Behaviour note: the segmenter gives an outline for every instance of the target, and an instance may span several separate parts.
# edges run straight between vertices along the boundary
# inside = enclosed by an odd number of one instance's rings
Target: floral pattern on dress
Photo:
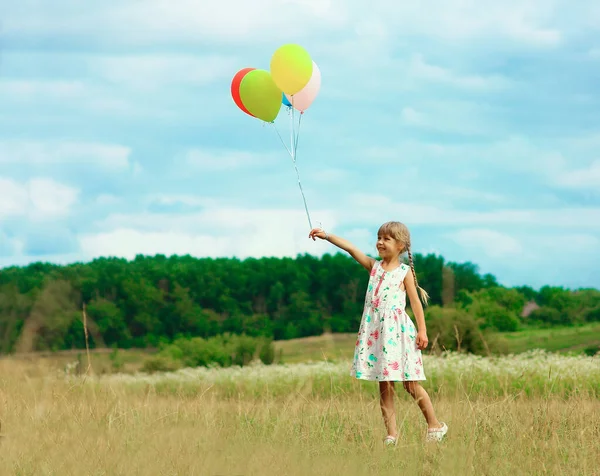
[[[406,293],[402,283],[410,267],[403,264],[391,271],[385,271],[378,260],[372,268],[365,298],[365,305],[356,343],[351,373],[356,379],[383,381],[417,381],[426,379],[422,359],[422,355],[416,344],[416,327],[406,312]]]

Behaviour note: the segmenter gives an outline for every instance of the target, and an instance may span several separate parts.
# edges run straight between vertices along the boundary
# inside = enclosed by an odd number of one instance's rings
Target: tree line
[[[306,254],[291,258],[250,258],[243,260],[232,258],[197,258],[190,256],[139,256],[132,260],[106,258],[63,266],[45,263],[37,263],[22,267],[3,268],[0,272],[0,353],[59,350],[85,347],[81,310],[85,307],[91,347],[153,347],[182,338],[200,337],[207,338],[224,334],[242,334],[279,340],[318,335],[324,332],[356,332],[360,321],[369,274],[346,254],[338,253],[319,258]],[[442,256],[415,254],[414,259],[419,283],[430,293],[431,301],[425,313],[441,326],[444,319],[459,319],[441,311],[446,308],[458,310],[481,330],[512,331],[527,326],[567,325],[600,320],[600,291],[593,289],[572,290],[546,286],[538,290],[529,287],[507,288],[500,286],[492,274],[480,274],[475,264],[446,262]]]

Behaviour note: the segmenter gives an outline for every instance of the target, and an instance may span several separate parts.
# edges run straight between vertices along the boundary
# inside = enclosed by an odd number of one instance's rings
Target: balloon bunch
[[[296,162],[298,139],[302,116],[315,100],[321,87],[321,74],[319,68],[305,49],[297,44],[286,44],[277,49],[271,58],[270,71],[248,67],[240,70],[235,75],[231,84],[231,95],[236,105],[245,113],[264,122],[272,124],[282,143],[291,157],[295,168],[310,227],[313,228],[302,188]],[[281,110],[283,104],[288,111],[291,119],[290,123],[291,135],[289,148],[285,143],[274,123]],[[300,111],[300,117],[296,126],[294,110]]]
[[[294,44],[288,44],[279,48],[272,57],[269,71],[253,68],[245,68],[236,73],[231,84],[231,93],[234,101],[241,110],[247,114],[268,123],[273,123],[280,111],[282,103],[287,107],[292,107],[303,113],[308,109],[318,95],[321,84],[321,75],[320,70],[307,51],[301,46]]]

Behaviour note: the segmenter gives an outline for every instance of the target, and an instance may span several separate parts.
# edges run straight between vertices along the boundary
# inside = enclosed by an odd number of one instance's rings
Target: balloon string
[[[310,228],[313,229],[309,211],[307,205],[306,199],[304,194],[302,186],[298,169],[296,164],[295,153],[294,149],[290,150],[286,144],[277,128],[273,122],[272,124],[281,142],[291,158],[295,169],[298,181],[298,185],[301,193]],[[297,141],[295,142],[296,146],[297,146]],[[291,142],[294,144],[294,141]]]
[[[273,127],[277,134],[282,144],[288,153],[293,158],[292,152],[290,150],[283,139],[275,124],[273,123],[272,122]]]
[[[293,105],[294,99],[293,95],[291,98],[292,107],[291,105],[290,124],[290,149],[292,152],[292,159],[295,160],[296,154],[295,147],[295,140],[294,111],[294,107]]]
[[[296,134],[296,138],[294,148],[294,157],[296,157],[296,153],[298,145],[300,130],[301,125],[302,121],[303,114],[301,114],[299,118],[298,124],[298,128]]]
[[[296,161],[297,157],[297,153],[298,139],[302,115],[300,115],[298,126],[298,130],[294,132],[295,126],[295,116],[294,97],[292,94],[291,99],[291,105],[292,133],[292,139],[291,143],[293,154],[291,154],[292,158],[298,181],[298,185],[303,199],[304,205],[308,220],[310,229],[313,229],[312,224],[306,201],[301,182],[298,170]]]
[[[293,162],[297,177],[298,181],[299,188],[303,199],[304,205],[308,220],[310,229],[313,229],[312,224],[310,216],[307,205],[306,199],[303,190],[297,166],[296,167],[296,162],[295,158],[293,158]]]

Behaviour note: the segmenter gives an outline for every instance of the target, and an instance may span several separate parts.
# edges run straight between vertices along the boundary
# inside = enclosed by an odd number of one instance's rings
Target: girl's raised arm
[[[347,252],[360,264],[368,271],[371,271],[373,266],[376,261],[375,259],[369,257],[357,248],[352,243],[347,240],[332,234],[329,234],[320,229],[312,229],[308,237],[315,240],[315,237],[328,241],[343,250]]]

